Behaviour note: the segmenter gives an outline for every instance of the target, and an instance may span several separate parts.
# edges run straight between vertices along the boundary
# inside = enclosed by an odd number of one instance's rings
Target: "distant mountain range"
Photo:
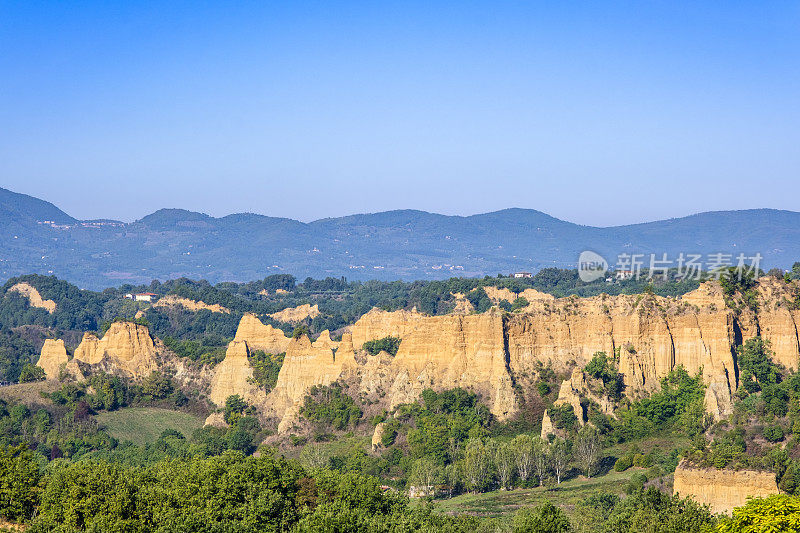
[[[179,209],[162,209],[130,224],[111,220],[80,221],[70,216],[49,202],[0,188],[0,278],[30,273],[52,274],[85,287],[96,289],[129,282],[139,283],[185,276],[213,281],[247,281],[278,273],[290,273],[301,279],[308,277],[344,276],[350,279],[435,279],[537,270],[544,267],[574,268],[581,250],[592,250],[604,256],[613,267],[620,253],[668,254],[668,259],[675,259],[679,253],[762,254],[762,268],[776,267],[789,268],[800,256],[800,213],[768,209],[709,212],[681,218],[615,227],[583,226],[560,220],[535,210],[511,209],[470,216],[446,216],[411,209],[324,219],[308,223],[254,214],[234,214],[219,218]]]

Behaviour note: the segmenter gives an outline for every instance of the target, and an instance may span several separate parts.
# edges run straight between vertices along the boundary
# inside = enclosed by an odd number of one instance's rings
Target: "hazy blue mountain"
[[[764,256],[763,267],[787,267],[800,258],[800,213],[767,209],[702,213],[687,217],[633,225],[603,228],[577,225],[534,210],[512,209],[464,217],[405,210],[322,219],[309,223],[248,213],[217,218],[181,209],[162,209],[132,223],[76,220],[48,202],[0,188],[0,278],[29,273],[53,274],[88,288],[185,276],[213,281],[257,279],[273,273],[290,273],[299,277],[345,276],[351,279],[437,279],[455,276],[480,276],[553,266],[573,268],[580,252],[587,249],[601,253],[613,266],[619,253],[667,253],[670,259],[680,253],[760,253]]]

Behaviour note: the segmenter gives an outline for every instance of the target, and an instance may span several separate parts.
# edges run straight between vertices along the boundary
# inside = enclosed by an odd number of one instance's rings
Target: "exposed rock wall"
[[[225,307],[218,304],[207,304],[202,301],[196,301],[178,296],[173,294],[169,294],[158,300],[154,305],[154,307],[182,307],[190,311],[208,310],[212,312],[221,313],[230,313],[230,310]]]
[[[153,371],[158,370],[161,366],[156,345],[147,327],[130,322],[113,322],[101,340],[91,333],[84,334],[83,340],[75,350],[73,359],[68,363],[67,370],[77,377],[82,375],[78,363],[83,363],[87,365],[105,365],[122,372],[135,379],[139,379],[147,376]]]
[[[62,365],[66,365],[68,361],[68,355],[65,346],[64,341],[60,339],[46,339],[42,348],[40,357],[36,365],[44,369],[47,379],[58,379]]]
[[[44,300],[36,288],[26,282],[22,282],[14,285],[7,290],[16,292],[24,296],[29,300],[29,304],[33,307],[42,308],[46,310],[51,314],[55,312],[57,306],[55,301],[51,300]]]
[[[678,494],[683,497],[690,496],[700,503],[709,505],[714,513],[730,513],[733,508],[746,504],[748,497],[765,497],[779,492],[776,481],[775,474],[771,472],[744,470],[725,470],[694,468],[682,462],[675,471],[673,489],[674,494]]]
[[[245,314],[242,318],[235,334],[234,341],[246,341],[250,350],[263,350],[268,353],[276,354],[285,352],[288,346],[290,341],[281,330],[268,325],[263,324],[257,317],[251,314]]]
[[[433,317],[414,312],[401,311],[387,312],[374,309],[356,322],[352,328],[352,342],[357,350],[367,341],[392,335],[402,338],[398,352],[385,368],[375,369],[371,373],[367,367],[364,373],[385,390],[391,407],[416,400],[425,388],[444,389],[460,387],[473,389],[483,394],[496,417],[503,419],[513,414],[516,408],[516,399],[506,357],[503,314],[495,310],[482,314],[462,316],[452,315]],[[376,371],[385,374],[384,380],[373,379]]]
[[[249,403],[257,405],[263,404],[266,397],[265,392],[252,383],[253,371],[248,359],[249,353],[247,342],[243,341],[233,341],[228,345],[225,358],[214,369],[209,396],[210,400],[220,407],[224,406],[226,400],[229,396],[238,394]]]
[[[303,401],[309,389],[315,385],[328,385],[338,380],[342,375],[345,368],[355,364],[353,351],[339,349],[335,351],[328,337],[312,342],[306,335],[291,340],[286,350],[284,361],[275,386],[268,396],[267,403],[269,410],[281,419],[278,431],[286,431],[296,419]]]
[[[300,322],[308,318],[312,319],[320,315],[318,305],[303,304],[299,306],[285,309],[279,312],[273,313],[269,316],[272,318],[281,322],[295,323]]]
[[[570,364],[584,367],[598,351],[619,355],[619,364],[629,395],[643,394],[657,389],[662,378],[677,365],[683,365],[691,374],[703,368],[705,381],[714,385],[709,394],[714,396],[708,401],[721,415],[730,411],[732,391],[736,388],[732,349],[734,338],[733,314],[725,305],[720,293],[702,308],[688,302],[711,298],[705,285],[698,295],[688,294],[688,301],[651,295],[581,298],[572,297],[550,301],[533,301],[525,313],[512,315],[507,327],[508,346],[510,366],[516,375],[532,372],[538,363],[551,366],[558,371],[567,372]]]
[[[530,305],[522,312],[508,314],[495,309],[482,314],[427,316],[414,310],[388,312],[374,309],[355,322],[337,343],[324,331],[314,343],[305,336],[294,340],[250,314],[243,316],[225,359],[214,371],[212,397],[220,406],[230,394],[239,394],[281,419],[281,429],[290,428],[309,387],[343,380],[386,408],[416,400],[425,388],[440,390],[461,386],[479,393],[497,419],[507,419],[518,410],[518,394],[533,394],[531,387],[540,364],[571,377],[563,384],[559,400],[578,407],[580,395],[591,396],[581,370],[598,350],[617,355],[627,388],[625,394],[635,397],[658,389],[662,377],[681,364],[691,373],[701,370],[707,387],[706,408],[717,417],[729,414],[737,385],[733,350],[737,343],[759,333],[771,343],[776,360],[789,367],[797,367],[798,355],[797,313],[786,301],[797,289],[780,281],[765,279],[758,286],[760,305],[758,311],[732,311],[726,305],[718,284],[708,283],[680,298],[665,298],[649,294],[557,299],[528,294]],[[159,350],[144,326],[116,322],[101,340],[87,333],[68,366],[112,361],[132,376],[143,376],[156,367]],[[255,349],[287,354],[275,387],[268,396],[260,395],[249,381],[252,373],[246,353]],[[367,341],[392,335],[402,339],[397,354],[366,355],[361,346]],[[612,407],[599,402],[606,412]]]

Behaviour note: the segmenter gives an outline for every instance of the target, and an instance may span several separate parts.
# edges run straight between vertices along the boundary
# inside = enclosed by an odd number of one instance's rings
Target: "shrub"
[[[339,383],[335,383],[329,386],[315,386],[310,389],[309,393],[305,398],[300,414],[309,420],[325,424],[340,430],[357,423],[363,414],[353,398],[346,394]]]
[[[20,373],[19,382],[22,383],[26,383],[44,380],[46,378],[45,371],[41,367],[28,363],[22,369]]]
[[[368,341],[363,344],[363,349],[371,355],[378,355],[382,350],[393,356],[397,355],[401,341],[399,337],[388,336],[383,338]]]
[[[614,466],[614,470],[618,472],[622,472],[632,467],[633,465],[633,458],[630,454],[620,458],[615,462]]]
[[[770,442],[775,443],[783,440],[784,436],[784,432],[782,428],[777,425],[772,426],[768,426],[764,428],[763,433],[764,438]]]
[[[557,406],[555,406],[549,409],[548,413],[554,426],[559,429],[563,429],[570,431],[575,428],[578,421],[572,406],[568,404]]]

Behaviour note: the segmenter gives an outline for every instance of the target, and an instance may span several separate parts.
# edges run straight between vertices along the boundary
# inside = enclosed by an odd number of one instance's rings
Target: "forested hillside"
[[[704,409],[707,386],[702,374],[677,366],[649,394],[630,394],[620,367],[622,352],[636,352],[631,344],[595,354],[586,365],[559,367],[541,364],[517,380],[513,392],[520,407],[509,419],[495,416],[485,396],[462,387],[430,388],[389,408],[344,379],[308,388],[290,431],[278,431],[278,421],[236,393],[217,406],[195,384],[184,375],[209,376],[221,362],[245,312],[299,340],[330,329],[334,339],[370,309],[418,311],[433,316],[523,316],[532,290],[559,296],[633,293],[640,318],[657,295],[678,296],[696,288],[697,283],[674,279],[580,282],[574,270],[544,269],[532,278],[489,277],[413,282],[352,282],[339,278],[297,280],[289,275],[274,275],[255,282],[214,284],[184,279],[87,292],[54,277],[27,275],[8,280],[0,298],[3,381],[20,384],[0,386],[0,517],[30,525],[30,531],[130,530],[240,531],[514,531],[655,532],[736,531],[754,511],[781,522],[781,509],[797,507],[800,473],[800,373],[777,363],[773,346],[759,335],[737,344],[738,386],[731,415],[717,420]],[[145,326],[183,366],[182,376],[162,368],[133,379],[101,366],[79,379],[45,380],[42,369],[34,365],[45,339],[63,338],[69,359],[87,330],[101,335],[119,320]],[[706,506],[671,495],[672,476],[681,460],[698,468],[765,471],[785,495],[754,501],[733,519],[714,516]],[[245,352],[253,386],[267,393],[275,388],[287,354],[255,349]],[[767,303],[756,298],[753,277],[720,284],[729,312],[744,315]],[[355,355],[369,365],[397,357],[404,338],[389,336],[365,341]],[[799,301],[800,263],[789,273],[772,272],[764,287],[780,287],[795,299],[769,304],[794,311]],[[306,304],[320,313],[285,323],[270,315]],[[126,296],[147,292],[152,301],[136,301]],[[572,298],[565,298],[563,312],[576,313]],[[572,389],[576,374],[584,381],[579,391]]]

